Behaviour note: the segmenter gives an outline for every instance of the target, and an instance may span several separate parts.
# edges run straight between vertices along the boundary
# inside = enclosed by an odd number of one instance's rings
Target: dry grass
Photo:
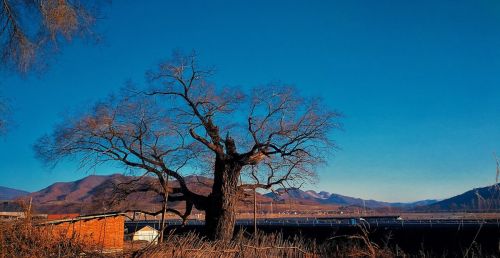
[[[394,257],[446,257],[447,253],[437,254],[423,249],[411,254],[402,251],[398,246],[390,245],[389,241],[377,244],[372,240],[370,228],[360,225],[360,232],[356,235],[339,235],[331,238],[319,244],[313,239],[297,236],[290,238],[285,238],[282,234],[276,233],[268,234],[260,233],[256,236],[240,231],[230,242],[216,241],[211,241],[195,233],[177,234],[173,232],[167,236],[163,244],[158,245],[136,244],[120,253],[104,254],[82,242],[78,238],[58,237],[51,234],[46,227],[36,226],[39,221],[33,219],[27,207],[25,219],[10,221],[0,221],[0,258],[9,257],[173,257],[227,257],[232,258],[257,257]],[[474,240],[470,246],[461,250],[461,257],[496,257],[495,254],[488,256]],[[457,254],[456,250],[450,250]]]
[[[8,221],[0,222],[0,257],[72,257],[79,256],[86,253],[84,245],[75,239],[60,237],[62,238],[57,238],[50,235],[46,228],[35,226],[31,220],[23,220],[17,221]]]
[[[357,235],[336,236],[320,244],[314,240],[296,236],[292,238],[286,238],[281,234],[259,234],[255,237],[245,232],[238,233],[231,242],[211,241],[195,233],[178,234],[170,233],[162,245],[141,245],[134,249],[127,248],[123,253],[106,254],[95,252],[88,246],[74,238],[58,238],[50,237],[45,227],[38,227],[29,219],[16,221],[0,222],[0,258],[9,257],[153,257],[170,257],[174,258],[189,257],[227,257],[231,258],[260,257],[379,257],[446,257],[446,253],[438,254],[423,250],[410,254],[404,252],[396,246],[390,246],[388,242],[381,245],[371,241],[370,232],[367,228],[361,228],[361,233]],[[463,257],[496,257],[493,255],[487,256],[477,244],[462,251]]]
[[[449,250],[438,253],[434,251],[421,248],[411,253],[406,252],[396,245],[392,245],[389,241],[391,237],[379,244],[372,241],[370,228],[360,225],[360,233],[356,235],[341,235],[333,237],[319,244],[314,240],[296,236],[292,238],[285,238],[280,233],[266,234],[260,233],[256,237],[244,232],[239,232],[231,242],[210,241],[195,233],[179,234],[169,234],[163,244],[147,246],[129,255],[133,257],[167,257],[171,258],[224,257],[234,258],[295,257],[378,257],[382,258],[397,257],[469,257],[499,257],[493,250],[486,252],[476,243],[471,247],[458,250]]]
[[[241,231],[231,242],[213,241],[209,241],[202,237],[194,233],[190,233],[183,235],[170,234],[162,245],[154,246],[150,246],[135,253],[133,257],[194,257],[226,257],[235,258],[254,257],[258,258],[263,257],[396,257],[396,252],[394,252],[387,247],[380,247],[369,240],[368,233],[354,237],[332,240],[319,245],[313,240],[306,239],[299,236],[287,239],[281,234],[259,234],[254,238]],[[398,255],[404,255],[401,251]]]
[[[32,216],[29,206],[25,203],[21,202],[25,215],[23,219],[14,220],[0,221],[0,258],[13,257],[79,257],[83,256],[98,257],[103,257],[103,255],[92,250],[98,250],[79,240],[76,236],[70,237],[63,235],[56,235],[46,227],[36,225],[41,222]]]

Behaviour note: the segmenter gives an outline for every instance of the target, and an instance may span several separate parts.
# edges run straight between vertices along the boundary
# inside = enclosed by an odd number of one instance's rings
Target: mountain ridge
[[[414,202],[402,203],[404,202],[394,202],[396,203],[380,201],[370,199],[366,200],[361,198],[352,197],[334,193],[331,193],[324,191],[317,192],[313,190],[308,190],[304,191],[296,188],[286,189],[281,188],[269,193],[263,195],[278,200],[294,199],[301,198],[310,201],[315,201],[321,204],[331,204],[345,206],[356,206],[374,209],[391,207],[396,208],[413,208],[422,205],[426,205],[437,202],[437,200],[422,200]]]
[[[488,186],[476,188],[454,196],[429,205],[425,207],[428,210],[447,210],[451,211],[468,210],[481,210],[486,211],[491,210],[495,210],[495,211],[500,209],[500,183]]]
[[[29,194],[29,192],[22,190],[1,186],[0,187],[0,200],[12,200],[25,195]]]
[[[0,187],[0,198],[3,194],[2,189],[9,189],[13,195],[3,195],[13,199],[23,196],[32,197],[35,207],[41,212],[63,213],[68,212],[82,213],[91,212],[107,212],[111,209],[155,209],[161,202],[155,194],[133,194],[125,198],[120,205],[113,207],[108,207],[104,204],[109,201],[114,184],[126,182],[138,177],[129,176],[117,173],[109,175],[90,175],[75,181],[65,182],[57,182],[36,192],[31,193],[6,187]],[[475,210],[492,210],[500,209],[500,184],[473,189],[444,200],[423,200],[412,202],[388,202],[358,198],[325,191],[303,190],[295,188],[287,189],[277,189],[268,193],[257,193],[258,203],[269,203],[273,201],[325,207],[354,207],[372,209],[394,209],[404,211]],[[191,190],[204,195],[209,193],[212,179],[204,177],[192,176],[187,176],[186,181]],[[140,183],[155,184],[156,180],[152,177],[144,177]],[[254,197],[247,196],[246,204]],[[172,180],[171,185],[176,185],[178,181]]]

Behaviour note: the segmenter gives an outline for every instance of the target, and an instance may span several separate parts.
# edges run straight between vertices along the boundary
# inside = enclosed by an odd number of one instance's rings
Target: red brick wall
[[[54,236],[73,237],[79,241],[81,241],[89,246],[90,248],[102,250],[106,250],[123,249],[124,235],[124,217],[122,216],[97,218],[86,220],[81,220],[70,222],[65,222],[53,225],[48,225]]]

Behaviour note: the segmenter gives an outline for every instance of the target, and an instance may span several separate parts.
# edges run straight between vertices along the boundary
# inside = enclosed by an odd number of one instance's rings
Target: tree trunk
[[[233,237],[235,222],[235,210],[238,199],[238,181],[241,167],[238,163],[221,159],[217,156],[215,165],[214,182],[212,189],[212,193],[209,196],[209,203],[206,208],[205,222],[206,232],[208,237],[214,240],[219,240],[228,241]]]

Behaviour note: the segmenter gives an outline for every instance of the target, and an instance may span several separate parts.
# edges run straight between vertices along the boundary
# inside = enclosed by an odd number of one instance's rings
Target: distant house
[[[22,212],[23,210],[19,202],[11,200],[0,200],[0,212]]]
[[[122,250],[124,243],[124,228],[125,214],[121,213],[107,213],[109,214],[90,215],[64,219],[50,220],[39,225],[47,228],[52,237],[61,237],[77,239],[92,249],[98,250],[113,251]]]
[[[132,240],[135,241],[142,241],[153,242],[156,244],[158,243],[159,233],[159,231],[150,226],[146,226],[142,228],[133,233]]]
[[[0,211],[0,220],[15,220],[25,218],[25,213],[23,212],[4,212]]]
[[[24,209],[18,201],[8,200],[0,200],[0,220],[13,220],[22,219],[26,217],[25,209]],[[44,219],[48,216],[45,214],[31,214],[31,217],[35,219]]]

